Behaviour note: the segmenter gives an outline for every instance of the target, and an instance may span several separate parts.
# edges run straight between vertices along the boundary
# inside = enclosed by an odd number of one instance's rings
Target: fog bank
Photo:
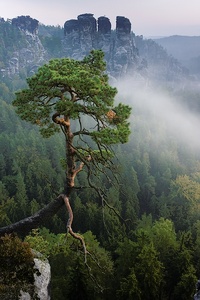
[[[176,97],[170,95],[169,90],[159,87],[159,84],[154,83],[146,84],[143,82],[135,82],[134,79],[129,78],[120,81],[117,85],[119,101],[131,105],[133,108],[131,119],[131,125],[135,120],[135,116],[139,114],[142,119],[143,117],[149,125],[149,129],[156,134],[159,130],[159,126],[165,126],[167,135],[172,135],[179,142],[192,149],[192,148],[198,151],[200,150],[200,115],[191,111],[179,102],[177,101]]]

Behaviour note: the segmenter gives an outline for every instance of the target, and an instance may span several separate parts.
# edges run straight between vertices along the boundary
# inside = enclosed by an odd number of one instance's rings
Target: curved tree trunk
[[[54,216],[57,212],[64,204],[64,195],[59,195],[58,198],[53,201],[46,206],[42,209],[33,215],[31,216],[21,220],[13,224],[0,228],[0,236],[7,234],[13,233],[17,233],[18,235],[23,236],[27,235],[31,230],[40,226],[48,219]]]

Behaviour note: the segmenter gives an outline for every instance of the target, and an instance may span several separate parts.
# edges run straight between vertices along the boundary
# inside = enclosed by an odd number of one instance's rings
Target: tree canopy
[[[68,174],[72,172],[71,176],[68,180],[68,189],[72,182],[72,178],[78,170],[75,166],[75,161],[86,163],[87,160],[92,160],[94,166],[96,161],[103,163],[107,161],[111,154],[109,147],[113,144],[127,142],[130,132],[128,120],[131,110],[129,106],[120,103],[114,107],[114,98],[117,92],[116,88],[111,87],[108,82],[108,77],[105,73],[106,64],[103,59],[104,55],[102,51],[93,50],[87,57],[80,61],[67,58],[58,59],[54,59],[40,68],[36,74],[32,77],[27,79],[28,87],[16,93],[16,98],[12,104],[17,107],[17,114],[23,119],[39,126],[41,134],[45,137],[48,137],[60,130],[64,133],[66,140],[66,147]]]

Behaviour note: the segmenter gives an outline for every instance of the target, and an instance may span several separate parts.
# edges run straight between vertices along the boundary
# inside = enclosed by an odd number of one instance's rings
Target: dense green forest
[[[128,144],[115,146],[114,150],[116,155],[115,161],[117,182],[108,182],[103,175],[99,182],[105,190],[108,202],[115,210],[103,206],[96,192],[89,188],[74,192],[72,196],[74,215],[73,229],[84,236],[90,254],[86,267],[83,253],[78,241],[65,237],[67,214],[65,210],[61,210],[41,228],[34,230],[27,237],[20,237],[49,258],[52,270],[52,285],[51,289],[52,299],[58,300],[75,299],[148,299],[192,299],[195,292],[195,283],[199,277],[200,259],[200,154],[197,148],[185,139],[179,139],[174,132],[169,130],[167,120],[157,117],[132,101],[133,111],[130,119],[132,132]],[[62,137],[59,133],[48,139],[42,138],[37,127],[19,119],[12,104],[16,91],[26,86],[25,74],[11,78],[2,76],[0,86],[0,228],[33,214],[54,199],[62,191],[65,178],[63,163],[65,151]],[[166,87],[166,93],[172,95],[189,110],[190,103],[193,103],[192,110],[200,104],[198,91],[191,93],[190,89],[170,91]],[[82,171],[78,176],[78,184],[84,186],[88,175]],[[119,100],[126,103],[131,101],[121,94],[119,89]],[[51,46],[50,40],[44,38],[43,42]],[[56,48],[55,44],[52,53]]]

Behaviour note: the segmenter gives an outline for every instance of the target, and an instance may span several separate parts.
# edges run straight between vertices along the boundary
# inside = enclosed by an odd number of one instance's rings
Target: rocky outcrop
[[[1,266],[0,267],[0,300],[11,300],[15,299],[26,300],[36,299],[41,300],[50,300],[50,290],[49,288],[51,276],[51,272],[50,265],[47,259],[41,253],[30,248],[29,242],[22,241],[17,235],[13,234],[6,234],[1,236],[0,243],[1,248],[0,255]]]
[[[38,32],[38,27],[39,21],[35,19],[33,19],[29,16],[20,16],[16,18],[13,18],[12,21],[12,25],[16,26],[17,27],[22,30],[27,31],[33,34],[37,34]]]
[[[111,28],[111,23],[108,17],[103,16],[98,18],[98,27],[97,42],[98,48],[102,50],[104,52],[107,63],[111,60],[112,55],[111,51],[112,51]]]
[[[63,52],[65,56],[68,56],[72,58],[77,59],[80,57],[80,49],[81,51],[80,43],[79,24],[78,20],[68,20],[70,21],[66,21],[64,25],[64,33],[66,38],[64,39],[63,44]]]
[[[2,34],[0,36],[0,51],[1,71],[0,75],[12,77],[14,75],[25,77],[30,77],[39,67],[52,58],[69,57],[77,60],[82,59],[93,49],[100,49],[104,52],[107,65],[107,72],[110,78],[120,78],[129,75],[133,76],[135,80],[144,80],[155,79],[161,81],[171,81],[175,82],[182,80],[182,76],[186,76],[186,70],[158,44],[151,40],[145,39],[141,36],[137,36],[133,33],[131,23],[129,19],[123,16],[116,16],[116,28],[112,31],[110,19],[102,15],[96,20],[92,13],[78,15],[77,19],[67,20],[64,25],[64,30],[60,31],[61,34],[56,36],[48,35],[48,27],[45,28],[45,35],[38,34],[39,22],[29,16],[22,16],[15,18],[10,22],[5,22],[3,18],[0,21],[0,30]],[[9,26],[17,28],[15,30],[10,30],[8,33]],[[5,40],[8,40],[6,45]],[[54,46],[52,51],[52,44]]]
[[[63,46],[63,51],[66,56],[77,59],[81,59],[90,52],[91,49],[101,49],[104,51],[107,64],[107,70],[110,75],[114,77],[119,77],[124,75],[133,70],[133,69],[138,63],[138,54],[134,42],[133,36],[131,32],[131,24],[128,18],[118,16],[116,19],[116,32],[111,31],[111,22],[107,17],[103,16],[99,17],[97,21],[92,14],[83,14],[78,16],[77,20],[69,20],[64,23],[64,34],[65,34]]]
[[[144,39],[143,36],[135,36],[135,42],[137,47],[142,61],[141,67],[145,66],[142,71],[144,75],[161,82],[172,82],[183,81],[184,78],[188,80],[188,73],[187,69],[182,66],[180,62],[166,52],[163,47],[159,45],[151,39]],[[144,73],[145,69],[145,75]]]
[[[36,256],[34,259],[34,267],[37,271],[34,275],[34,280],[35,278],[34,285],[34,297],[35,299],[36,295],[38,300],[50,300],[50,291],[49,291],[51,276],[51,269],[48,260],[41,257],[40,253],[33,251]],[[31,300],[32,298],[28,292],[23,292],[21,289],[20,293],[19,300]]]
[[[6,66],[7,67],[1,71],[10,77],[13,75],[22,73],[26,76],[31,76],[37,69],[41,65],[46,62],[48,57],[47,53],[42,44],[38,36],[38,23],[40,22],[27,16],[22,16],[12,19],[12,26],[16,27],[20,30],[21,34],[20,39],[21,42],[17,41],[16,44],[18,43],[18,47],[13,47],[15,48],[13,52],[9,52],[8,56],[8,60]]]
[[[105,55],[105,59],[107,64],[107,71],[111,78],[120,78],[129,75],[133,76],[137,80],[147,80],[152,79],[162,81],[175,82],[180,81],[187,76],[187,70],[181,66],[181,64],[171,56],[161,47],[152,40],[145,39],[141,36],[136,36],[132,31],[132,26],[130,20],[123,16],[116,16],[116,30],[112,31],[110,19],[102,15],[96,20],[93,16],[93,14],[82,14],[75,19],[66,21],[64,27],[63,56],[70,57],[76,59],[81,59],[88,54],[91,49],[102,49]]]
[[[111,34],[111,23],[109,19],[110,18],[104,17],[106,16],[102,16],[98,18],[98,33],[101,34]]]
[[[139,58],[138,53],[136,48],[133,34],[131,32],[131,25],[130,20],[126,18],[121,16],[118,16],[116,20],[116,34],[114,38],[114,43],[113,45],[111,65],[109,61],[110,70],[112,70],[113,74],[117,74],[117,77],[126,75],[131,73],[136,70],[136,69],[139,65]]]
[[[64,51],[65,55],[71,57],[75,59],[81,59],[86,55],[88,54],[90,50],[95,48],[96,40],[96,20],[93,16],[93,14],[82,14],[84,15],[79,15],[77,20],[70,20],[65,22],[64,27],[64,32],[65,36],[64,43]]]
[[[39,299],[42,300],[50,300],[50,295],[49,291],[51,276],[51,269],[48,260],[41,259],[35,258],[34,260],[35,264],[35,268],[39,271],[39,274],[35,274],[35,291],[38,296]]]
[[[92,14],[83,14],[78,16],[79,28],[80,46],[82,50],[84,56],[87,55],[89,51],[93,48],[95,48],[96,40],[96,28],[97,30],[96,20],[93,16]]]

